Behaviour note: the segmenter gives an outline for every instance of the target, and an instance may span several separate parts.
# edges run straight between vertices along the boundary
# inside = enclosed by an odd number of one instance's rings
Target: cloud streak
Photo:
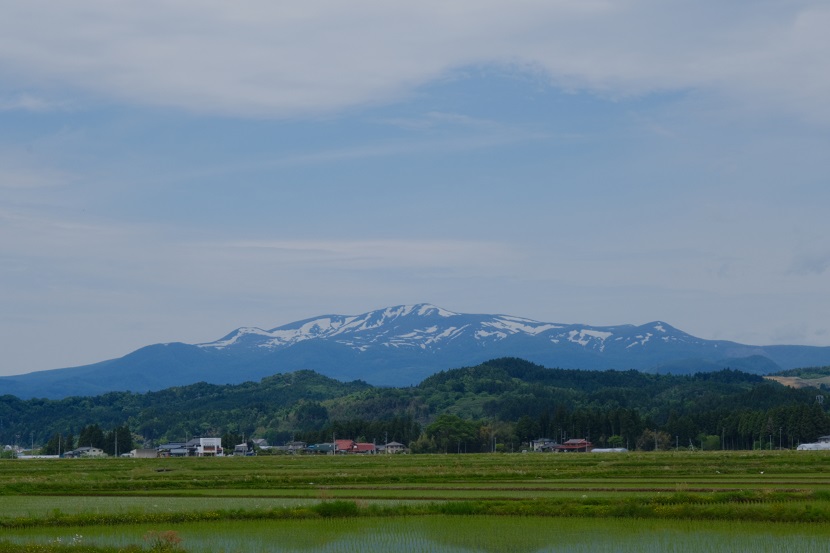
[[[662,319],[698,335],[766,343],[782,329],[813,343],[827,344],[827,187],[830,108],[830,4],[816,0],[717,2],[713,0],[534,0],[395,3],[363,0],[312,2],[153,0],[143,1],[4,2],[0,19],[0,314],[4,372],[96,361],[157,341],[214,339],[236,325],[274,325],[327,312],[356,313],[387,305],[428,301],[462,312],[500,312],[555,321],[614,324]]]
[[[55,101],[45,98],[25,93],[12,96],[5,97],[0,97],[0,112],[7,111],[17,111],[44,112],[67,109],[69,106],[68,102],[62,101]]]
[[[705,91],[830,122],[830,43],[830,7],[818,1],[766,2],[763,10],[715,1],[662,2],[658,0],[463,2],[424,1],[412,6],[359,0],[345,4],[331,0],[299,5],[251,0],[239,3],[152,0],[138,4],[84,0],[60,4],[36,0],[6,5],[0,27],[0,72],[45,88],[61,82],[85,93],[126,102],[233,115],[291,117],[323,113],[361,105],[398,101],[426,83],[464,67],[489,64],[536,72],[558,86],[613,96],[688,89]]]

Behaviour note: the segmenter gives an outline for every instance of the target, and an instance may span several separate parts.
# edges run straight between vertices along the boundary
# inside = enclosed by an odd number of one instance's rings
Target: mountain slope
[[[749,346],[726,341],[712,341],[699,339],[658,320],[641,326],[627,325],[605,327],[541,322],[513,316],[454,313],[426,303],[386,308],[354,316],[328,315],[304,320],[266,330],[250,327],[240,328],[216,341],[193,345],[177,343],[147,346],[119,359],[79,367],[0,378],[0,394],[12,394],[21,397],[60,397],[95,394],[111,390],[149,391],[201,381],[219,384],[237,383],[306,368],[343,381],[361,379],[376,385],[411,385],[442,369],[475,365],[492,358],[518,357],[550,367],[589,369],[633,369],[684,374],[730,367],[761,374],[801,366],[830,364],[830,348],[799,346]]]

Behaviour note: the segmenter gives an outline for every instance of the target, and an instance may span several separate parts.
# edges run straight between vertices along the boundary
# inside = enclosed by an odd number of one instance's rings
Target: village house
[[[584,439],[569,439],[563,443],[553,446],[554,452],[589,452],[593,447],[592,443]]]
[[[377,448],[374,443],[362,442],[355,442],[354,440],[344,439],[335,440],[336,454],[377,454]]]
[[[357,454],[377,454],[377,449],[375,444],[369,443],[357,442],[353,452]]]
[[[558,443],[554,440],[546,438],[539,438],[531,441],[531,450],[539,452],[544,452],[551,451],[556,444]]]
[[[308,452],[310,448],[305,442],[289,442],[284,445],[280,446],[268,446],[267,449],[269,451],[278,452],[286,454],[298,454]],[[266,448],[259,448],[262,449]]]
[[[317,444],[313,444],[307,447],[304,451],[311,454],[333,454],[335,450],[335,444],[329,443],[319,443]]]
[[[169,457],[185,457],[190,455],[185,442],[168,442],[168,443],[157,446],[158,457],[168,458]]]
[[[80,447],[74,450],[65,452],[63,456],[69,458],[92,457],[102,457],[106,455],[102,449],[88,446]]]
[[[351,453],[355,452],[356,448],[356,442],[352,440],[346,439],[338,439],[334,441],[335,449],[335,453],[338,454]]]
[[[405,452],[407,448],[404,444],[397,442],[393,441],[388,443],[383,446],[378,446],[383,448],[383,452],[387,454],[395,454]]]
[[[306,442],[302,441],[292,441],[286,443],[286,451],[292,454],[301,453],[306,450],[308,446]]]
[[[221,438],[217,437],[211,437],[209,438],[195,438],[189,441],[187,445],[195,447],[195,455],[199,457],[218,456],[223,456],[224,454],[221,442]]]
[[[166,444],[160,445],[157,449],[159,457],[184,457],[195,456],[199,457],[220,456],[224,456],[224,452],[221,443],[221,438],[214,437],[208,438],[194,438],[185,443],[181,442],[171,442]]]
[[[256,451],[246,443],[241,443],[243,444],[238,444],[234,446],[233,456],[254,456]]]
[[[814,443],[803,443],[798,445],[796,449],[800,451],[830,450],[830,436],[822,436]]]
[[[159,451],[156,449],[151,449],[144,448],[140,449],[133,449],[128,455],[129,457],[136,458],[157,458],[159,455]]]

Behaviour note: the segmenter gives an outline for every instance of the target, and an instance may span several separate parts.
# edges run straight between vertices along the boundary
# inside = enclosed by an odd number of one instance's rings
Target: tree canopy
[[[792,446],[830,433],[830,417],[820,388],[793,389],[758,376],[729,369],[680,376],[628,371],[592,371],[546,368],[518,358],[500,358],[477,366],[437,372],[417,386],[402,388],[374,387],[360,381],[345,383],[308,371],[274,375],[257,382],[222,386],[202,383],[143,394],[125,392],[57,400],[34,399],[24,401],[12,396],[0,396],[0,443],[16,443],[20,436],[31,437],[47,451],[67,450],[71,445],[99,447],[111,454],[128,451],[131,447],[198,436],[259,437],[275,444],[295,440],[314,442],[330,441],[332,436],[378,442],[396,441],[413,446],[413,450],[442,452],[510,450],[539,437],[561,440],[584,437],[602,446],[648,447],[648,432],[665,433],[671,446],[742,448]]]

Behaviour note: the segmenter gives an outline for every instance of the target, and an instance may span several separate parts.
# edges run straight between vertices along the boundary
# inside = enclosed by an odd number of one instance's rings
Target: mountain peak
[[[442,308],[429,303],[419,303],[417,304],[410,304],[387,307],[372,311],[363,315],[355,316],[359,318],[363,317],[389,319],[394,319],[400,317],[416,316],[423,317],[435,316],[444,317],[452,317],[460,314]]]
[[[419,304],[412,306],[413,310],[420,316],[436,315],[442,317],[451,317],[459,314],[428,303],[423,303]]]
[[[640,325],[597,326],[544,322],[508,315],[469,314],[452,312],[427,302],[382,308],[357,315],[323,315],[265,330],[254,327],[241,327],[217,341],[193,345],[177,344],[148,346],[121,358],[87,366],[0,379],[1,391],[27,395],[44,392],[44,379],[56,379],[50,395],[93,391],[157,389],[199,381],[229,383],[256,380],[269,375],[307,369],[344,381],[359,379],[378,385],[411,385],[442,369],[476,365],[495,358],[516,357],[545,366],[576,369],[636,369],[648,371],[693,372],[722,369],[731,365],[758,372],[769,372],[770,367],[822,366],[830,364],[830,348],[799,346],[747,346],[730,342],[705,340],[685,333],[660,320]]]

